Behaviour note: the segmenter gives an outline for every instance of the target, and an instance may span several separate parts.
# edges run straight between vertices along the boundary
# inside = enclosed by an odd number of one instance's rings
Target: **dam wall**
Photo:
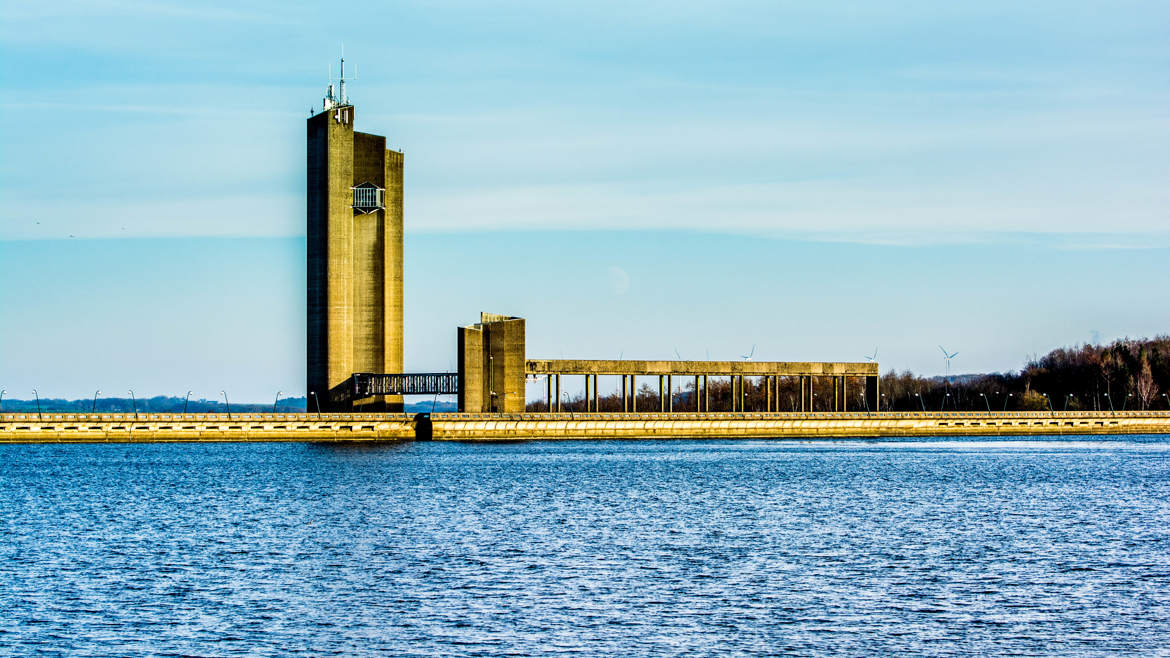
[[[985,412],[695,413],[577,413],[470,414],[456,413],[417,414],[393,413],[362,414],[266,413],[222,414],[0,414],[0,443],[171,442],[263,442],[267,441],[358,442],[437,440],[482,442],[519,440],[843,438],[1143,434],[1170,434],[1170,411],[1128,412]]]
[[[431,418],[433,440],[490,441],[536,439],[653,439],[686,438],[713,439],[892,437],[1068,435],[1099,434],[1170,434],[1170,412],[1027,412],[985,413],[975,412],[783,413],[561,414],[490,415],[484,414],[434,414]]]
[[[167,442],[247,442],[292,441],[331,442],[414,440],[414,414],[320,414],[295,413],[187,414],[44,414],[28,413],[24,414],[0,414],[0,443]]]

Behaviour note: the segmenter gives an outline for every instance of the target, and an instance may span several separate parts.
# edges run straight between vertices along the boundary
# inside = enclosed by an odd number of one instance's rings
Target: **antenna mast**
[[[340,67],[339,90],[339,99],[341,105],[348,105],[348,99],[346,95],[345,85],[344,56],[344,47],[342,43],[341,50]]]
[[[323,101],[323,110],[327,111],[335,107],[345,105],[349,105],[349,100],[346,93],[346,82],[344,64],[344,47],[342,44],[340,63],[340,75],[336,92],[334,86],[330,68],[329,80],[330,80],[325,97]]]

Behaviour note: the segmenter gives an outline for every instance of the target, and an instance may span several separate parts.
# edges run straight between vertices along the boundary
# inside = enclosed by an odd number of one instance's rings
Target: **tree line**
[[[987,411],[1090,410],[1105,411],[1170,409],[1170,335],[1145,339],[1122,339],[1103,345],[1058,348],[1041,357],[1030,359],[1019,372],[920,377],[909,371],[890,371],[880,376],[881,409],[895,411]],[[732,407],[732,389],[728,377],[709,377],[708,390],[711,411],[729,411]],[[768,404],[768,394],[761,377],[744,377],[745,411],[765,411]],[[799,379],[795,377],[780,377],[778,399],[772,405],[782,411],[800,411]],[[693,377],[675,377],[682,382],[670,394],[675,412],[695,411],[695,390]],[[641,411],[658,411],[659,395],[656,376],[643,377],[637,392],[637,408]],[[813,377],[813,411],[833,411],[832,383],[829,377]],[[844,400],[849,410],[867,410],[874,401],[865,399],[863,378],[848,378]],[[599,412],[621,412],[623,408],[620,390],[598,395]],[[562,396],[561,409],[567,412],[584,412],[587,406],[581,393]],[[549,407],[545,398],[528,401],[528,411],[545,411]]]

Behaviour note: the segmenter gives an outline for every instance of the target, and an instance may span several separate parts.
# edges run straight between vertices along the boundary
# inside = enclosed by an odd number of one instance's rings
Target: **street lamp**
[[[224,397],[227,410],[228,420],[230,421],[231,419],[230,402],[226,393],[226,391],[221,391],[221,393]]]
[[[1129,393],[1123,399],[1123,406],[1122,411],[1124,412],[1126,409],[1128,401],[1128,399],[1133,397],[1133,393]]]
[[[98,397],[101,393],[100,389],[95,391],[94,398],[91,407],[91,414],[94,414],[96,411],[96,401]]]
[[[278,390],[275,401],[274,402],[273,409],[273,413],[277,412],[276,411],[278,402],[280,398],[280,394],[283,392]]]
[[[1009,399],[1015,395],[1012,393],[1008,393],[1005,397],[1004,401],[1003,410],[1005,413],[1007,408]]]
[[[940,413],[945,408],[945,404],[947,400],[951,395],[948,391],[945,396],[942,399],[940,403]]]
[[[1041,393],[1041,394],[1045,399],[1050,409],[1050,414],[1051,412],[1054,416],[1054,410],[1052,406],[1051,401],[1049,397],[1046,393]]]
[[[138,418],[138,414],[136,406],[136,400],[135,395],[132,389],[128,389],[132,398],[132,402],[135,419],[137,422]]]
[[[990,415],[991,412],[989,400],[987,396],[983,393],[978,394],[984,399],[986,407],[987,407],[987,411]]]
[[[318,419],[320,420],[321,416],[321,410],[318,397],[315,391],[309,391],[309,395],[313,398],[316,405]]]
[[[192,392],[189,390],[186,394],[184,402],[183,415],[187,414],[189,399]]]
[[[1109,403],[1111,414],[1115,414],[1116,412],[1113,406],[1112,398],[1111,397],[1108,393],[1104,393],[1104,395]]]
[[[1074,398],[1073,394],[1070,393],[1066,395],[1066,396],[1064,404],[1064,411],[1067,412],[1068,410],[1068,405],[1070,400]]]
[[[33,390],[37,403],[38,419],[43,419],[41,412],[41,408],[39,400],[39,394],[35,388]]]
[[[923,399],[920,393],[915,393],[914,395],[919,399],[921,407],[923,412],[926,412],[925,404]]]

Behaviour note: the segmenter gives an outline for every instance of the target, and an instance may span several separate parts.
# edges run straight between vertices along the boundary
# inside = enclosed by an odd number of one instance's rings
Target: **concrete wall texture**
[[[326,410],[330,405],[328,392],[356,372],[395,373],[403,370],[403,192],[404,162],[402,153],[385,149],[385,137],[354,131],[355,107],[343,104],[307,119],[307,390]],[[384,207],[367,213],[354,208],[352,187],[368,183],[384,189]],[[400,395],[358,400],[353,407],[367,411],[395,411],[403,408]]]
[[[531,414],[416,414],[149,414],[0,414],[0,443],[160,442],[181,441],[385,441],[421,439],[467,441],[504,441],[564,439],[716,439],[992,436],[1136,434],[1170,434],[1170,411],[1151,412],[959,412],[827,413]]]

